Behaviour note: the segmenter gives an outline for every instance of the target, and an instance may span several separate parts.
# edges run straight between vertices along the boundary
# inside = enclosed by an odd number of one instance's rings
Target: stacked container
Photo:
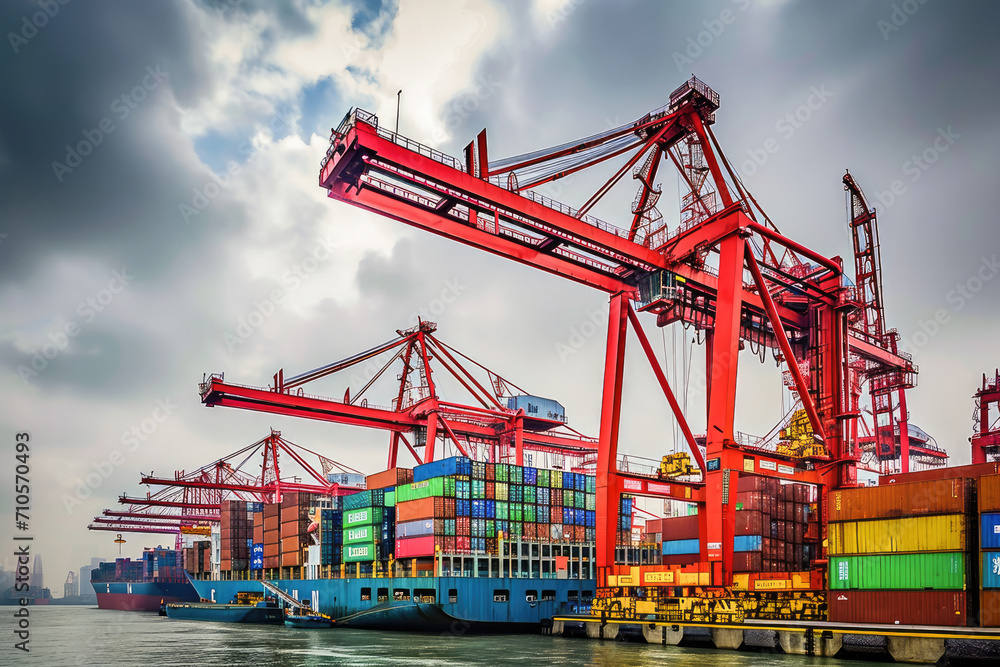
[[[186,570],[193,574],[211,573],[211,542],[208,540],[195,541],[191,546],[184,549],[184,565]]]
[[[278,504],[264,504],[262,509],[261,516],[263,523],[262,535],[263,539],[263,565],[265,569],[277,568],[281,566],[280,517],[282,507]]]
[[[973,530],[971,518],[973,482],[967,479],[940,479],[927,481],[839,490],[831,493],[828,505],[829,621],[927,625],[965,625],[969,616],[967,591],[970,577],[968,551]]]
[[[778,479],[755,476],[741,476],[738,482],[735,509],[734,549],[733,570],[737,572],[782,572],[807,570],[816,555],[816,546],[808,534],[811,519],[815,524],[815,514],[811,509],[813,487],[803,484],[781,484]],[[663,565],[689,565],[700,561],[699,516],[695,515],[647,521],[647,533],[660,534],[662,541]]]
[[[980,626],[985,627],[1000,627],[1000,475],[989,475],[978,478],[978,499],[980,538],[980,553],[978,559],[981,568],[980,615]]]
[[[320,539],[321,549],[320,564],[326,566],[339,566],[342,562],[343,530],[343,514],[342,510],[322,509],[320,520]]]
[[[283,493],[280,508],[280,562],[282,567],[297,567],[305,564],[304,551],[309,545],[308,529],[310,524],[309,513],[312,502],[312,493]]]
[[[371,563],[377,561],[388,561],[393,554],[395,527],[394,508],[386,506],[387,497],[394,503],[394,494],[388,493],[385,488],[378,488],[343,497],[342,502],[343,547],[342,552],[342,563]],[[393,475],[399,474],[400,469],[393,469]]]
[[[220,534],[221,538],[220,567],[221,571],[241,571],[248,570],[253,533],[252,514],[253,506],[245,501],[233,500],[226,500],[220,506]]]
[[[587,542],[596,539],[596,486],[594,476],[506,464],[474,462],[464,457],[454,457],[418,466],[413,471],[413,483],[396,486],[396,558],[428,557],[438,551],[455,554],[498,554],[499,538],[551,542]],[[628,509],[627,517],[619,526],[620,530],[631,531],[631,504],[630,500],[622,505]]]

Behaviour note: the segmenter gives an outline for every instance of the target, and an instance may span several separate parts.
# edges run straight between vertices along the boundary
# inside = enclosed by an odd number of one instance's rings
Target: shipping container
[[[353,510],[345,510],[343,514],[343,524],[345,528],[363,525],[371,525],[381,523],[386,511],[383,507],[365,507]]]
[[[1000,589],[996,590],[984,590],[980,591],[980,627],[1000,627]]]
[[[961,551],[966,549],[967,543],[965,515],[937,515],[892,519],[857,521],[828,524],[829,555],[872,554],[936,551]]]
[[[529,395],[520,395],[508,397],[507,408],[513,410],[523,409],[527,418],[546,419],[566,423],[565,408],[555,400]]]
[[[980,477],[978,481],[978,506],[980,512],[1000,512],[1000,474],[993,474],[986,476]]]
[[[865,590],[916,589],[963,590],[965,586],[966,556],[960,553],[926,553],[860,556],[833,556],[829,557],[830,591],[852,589]]]
[[[966,513],[970,509],[972,482],[965,479],[941,479],[910,483],[897,483],[886,486],[843,489],[830,492],[828,506],[828,522],[836,522],[870,519],[895,518],[921,515]]]
[[[434,555],[437,542],[435,536],[431,535],[426,535],[401,539],[397,539],[395,545],[395,558],[401,558],[424,557]]]
[[[353,544],[376,541],[377,532],[375,527],[371,525],[359,525],[354,528],[343,528],[343,540],[344,544]]]
[[[984,589],[1000,589],[1000,551],[983,551],[981,555],[982,560],[981,581],[981,587]]]
[[[366,489],[370,490],[375,489],[384,489],[410,483],[413,482],[413,470],[400,467],[396,467],[366,477]]]
[[[360,562],[370,562],[378,560],[378,553],[376,549],[376,545],[372,542],[368,543],[351,545],[345,545],[343,551],[343,561],[347,563]]]
[[[831,591],[828,597],[829,621],[839,623],[963,626],[967,623],[967,599],[965,591],[935,591],[931,590],[913,591],[851,591]]]
[[[424,481],[401,485],[397,487],[395,496],[397,504],[403,502],[431,497],[444,497],[444,478],[436,477]],[[462,497],[459,493],[455,492],[457,497]],[[456,481],[456,488],[460,487]]]
[[[980,516],[980,547],[983,549],[1000,549],[1000,513],[985,513]]]
[[[934,468],[906,473],[899,473],[891,475],[884,475],[879,478],[879,486],[898,483],[904,483],[942,479],[958,478],[977,479],[985,475],[1000,473],[1000,463],[992,463],[974,464],[962,466]]]

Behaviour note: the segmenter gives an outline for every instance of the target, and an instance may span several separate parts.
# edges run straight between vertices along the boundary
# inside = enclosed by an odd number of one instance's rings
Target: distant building
[[[66,598],[79,596],[80,590],[79,582],[76,578],[76,575],[74,571],[69,571],[67,579],[64,585],[64,596]]]
[[[42,559],[40,554],[35,554],[34,564],[30,576],[30,586],[35,588],[42,589],[44,588],[44,577],[42,563]]]
[[[0,565],[0,593],[5,591],[14,586],[15,572],[13,571],[7,571]]]
[[[78,582],[82,595],[93,594],[93,591],[90,584],[91,571],[99,568],[100,564],[106,560],[102,558],[92,557],[90,565],[81,567]]]

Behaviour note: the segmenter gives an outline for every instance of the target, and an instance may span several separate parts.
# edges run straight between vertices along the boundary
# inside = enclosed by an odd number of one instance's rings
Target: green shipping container
[[[375,534],[374,529],[372,525],[362,525],[351,528],[345,528],[343,532],[343,539],[345,544],[355,544],[369,542],[374,542]]]
[[[391,490],[386,490],[384,497],[384,507],[395,507],[395,489]]]
[[[569,507],[575,507],[575,492],[571,490],[563,490],[563,502],[564,506]]]
[[[383,508],[379,507],[368,507],[355,510],[345,510],[343,514],[343,526],[347,528],[364,525],[381,524],[383,517]]]
[[[509,519],[509,507],[508,502],[504,501],[496,501],[495,508],[495,516],[497,520],[505,521]]]
[[[452,498],[456,498],[456,479],[453,477],[445,477],[443,489],[444,489],[444,497]]]
[[[550,475],[550,471],[547,469],[539,469],[537,475],[537,487],[549,487]]]
[[[524,515],[523,522],[536,523],[536,509],[535,505],[531,504],[524,504]]]
[[[396,502],[404,502],[432,497],[444,497],[444,478],[438,477],[423,481],[400,486],[396,488]]]
[[[376,560],[377,553],[375,545],[372,541],[368,543],[345,545],[343,549],[343,561],[347,563],[360,562],[371,562]]]
[[[497,464],[495,467],[495,482],[509,482],[509,470],[510,466],[507,464]]]
[[[831,556],[829,560],[830,590],[920,590],[924,589],[941,590],[964,590],[966,569],[965,554],[961,552],[931,552],[925,553],[886,555],[852,556]]]
[[[585,510],[596,510],[596,493],[587,493],[585,500]]]
[[[537,490],[535,486],[524,486],[524,503],[537,504]]]
[[[471,485],[471,497],[474,499],[481,499],[485,498],[485,480],[477,480],[473,479]]]
[[[518,484],[523,484],[523,467],[515,465],[511,465],[509,478],[511,483]]]

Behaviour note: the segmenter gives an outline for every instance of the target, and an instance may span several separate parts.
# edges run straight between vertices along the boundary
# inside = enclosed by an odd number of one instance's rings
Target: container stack
[[[184,549],[184,559],[185,569],[192,574],[198,574],[211,573],[211,543],[208,539],[193,542],[191,546]]]
[[[309,513],[313,499],[311,494],[290,492],[282,494],[280,509],[280,563],[282,567],[298,567],[305,564],[305,557],[304,552],[310,543],[308,532],[310,522]]]
[[[394,502],[393,495],[382,488],[368,490],[342,498],[343,544],[342,557],[343,563],[371,563],[377,561],[384,562],[393,557],[395,529],[395,518],[394,507],[386,507],[386,496],[390,494],[390,501]]]
[[[320,539],[321,549],[320,564],[324,566],[338,566],[342,563],[343,551],[343,514],[342,510],[322,509],[320,513]]]
[[[220,504],[220,526],[221,544],[220,567],[221,571],[241,571],[248,570],[253,533],[253,505],[244,501],[234,500],[228,500]]]
[[[261,514],[263,525],[262,535],[263,539],[263,567],[267,569],[278,568],[281,564],[280,520],[281,506],[277,504],[264,504]]]
[[[978,559],[981,565],[980,622],[981,627],[1000,627],[1000,475],[981,476],[978,481],[978,500],[980,535],[980,554]]]
[[[971,599],[968,595],[970,534],[974,535],[972,494],[974,481],[967,479],[938,479],[927,481],[839,490],[831,493],[828,505],[829,621],[836,622],[966,626]]]
[[[596,539],[596,486],[594,477],[575,473],[506,464],[474,462],[464,457],[455,457],[414,467],[413,483],[396,486],[396,559],[433,556],[436,551],[455,554],[497,554],[500,538],[550,542],[587,542]],[[619,528],[631,531],[631,504],[626,525],[624,520]]]
[[[153,549],[148,549],[144,551],[142,560],[143,564],[143,581],[151,581],[171,583],[182,583],[186,581],[182,568],[183,552],[176,550],[158,547]]]
[[[817,553],[815,542],[810,541],[809,526],[814,514],[811,509],[813,487],[803,484],[782,484],[778,479],[755,476],[740,476],[737,486],[734,543],[733,571],[743,573],[766,572],[790,572],[807,570]],[[695,514],[686,516],[647,521],[647,533],[660,534],[662,542],[663,565],[689,565],[700,561],[699,516]]]

